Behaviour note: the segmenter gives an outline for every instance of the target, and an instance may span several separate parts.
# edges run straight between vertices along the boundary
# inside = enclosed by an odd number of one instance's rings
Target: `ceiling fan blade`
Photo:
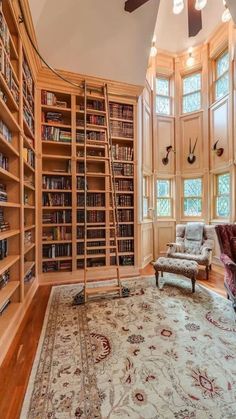
[[[188,0],[188,23],[189,33],[189,37],[193,37],[197,35],[202,28],[202,16],[201,11],[199,11],[195,9],[195,0]]]
[[[132,12],[144,4],[148,1],[150,0],[126,0],[125,5],[125,11],[132,13],[130,12]]]
[[[231,15],[233,19],[234,23],[236,23],[236,7],[235,0],[227,0],[226,3],[226,4],[229,8]]]

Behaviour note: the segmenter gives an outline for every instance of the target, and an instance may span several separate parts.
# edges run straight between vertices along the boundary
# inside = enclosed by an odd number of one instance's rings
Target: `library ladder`
[[[114,171],[112,149],[112,138],[109,103],[108,92],[108,88],[107,83],[101,87],[88,86],[85,80],[84,85],[84,165],[84,231],[84,284],[83,288],[79,293],[75,295],[73,302],[76,306],[87,302],[90,296],[103,295],[111,293],[119,295],[121,297],[129,297],[129,290],[127,287],[123,287],[121,283],[119,258],[118,237],[118,233],[119,225],[116,192]],[[94,97],[99,94],[96,98],[104,101],[105,107],[105,123],[104,128],[106,133],[105,138],[105,154],[108,165],[108,172],[106,175],[109,179],[109,201],[106,207],[106,211],[108,211],[109,227],[106,225],[105,230],[113,231],[113,235],[109,239],[109,249],[115,250],[115,264],[110,266],[116,270],[116,284],[93,287],[88,287],[87,278],[89,269],[95,269],[88,267],[88,249],[92,249],[87,246],[88,232],[97,227],[88,227],[87,206],[87,194],[88,190],[87,173],[87,123],[87,101],[88,91],[90,96],[94,93]],[[112,219],[112,227],[110,224],[110,207],[111,205]],[[111,245],[111,238],[114,240],[114,245]],[[99,268],[104,271],[104,265]],[[108,241],[106,238],[106,244]]]

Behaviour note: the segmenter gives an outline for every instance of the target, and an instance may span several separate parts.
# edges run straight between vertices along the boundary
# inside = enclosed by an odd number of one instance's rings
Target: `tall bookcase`
[[[56,277],[64,282],[74,279],[82,279],[85,266],[84,249],[85,241],[84,194],[85,186],[87,190],[86,214],[87,218],[86,240],[87,252],[86,260],[88,268],[93,272],[99,267],[109,270],[115,266],[114,231],[112,216],[111,191],[109,172],[107,148],[108,136],[106,125],[108,116],[105,107],[105,98],[101,91],[102,85],[94,85],[88,93],[86,101],[87,105],[85,113],[84,89],[82,88],[75,93],[43,88],[39,91],[41,109],[39,133],[41,137],[41,147],[39,151],[42,176],[39,195],[41,214],[41,224],[39,232],[41,239],[39,265],[42,281],[49,281]],[[136,219],[135,204],[135,134],[136,105],[134,100],[110,96],[109,103],[110,123],[112,139],[112,146],[113,168],[115,179],[116,198],[118,209],[118,223],[119,262],[122,267],[132,267],[136,264],[134,243]],[[87,168],[87,186],[84,179],[84,163]],[[86,164],[84,157],[86,151]]]
[[[0,362],[20,321],[37,285],[35,279],[37,275],[36,269],[35,250],[34,252],[36,235],[35,228],[35,214],[28,206],[33,208],[35,204],[34,162],[34,82],[18,29],[18,23],[10,1],[0,1],[0,137],[0,349]],[[32,240],[26,243],[26,238],[32,235]],[[26,196],[29,196],[29,204],[25,202]],[[31,249],[27,247],[30,242]]]

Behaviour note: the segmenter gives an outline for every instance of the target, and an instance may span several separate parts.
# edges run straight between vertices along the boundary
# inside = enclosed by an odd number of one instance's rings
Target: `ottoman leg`
[[[192,279],[192,293],[196,292],[195,291],[195,281],[196,283],[195,275]]]
[[[159,276],[159,272],[157,271],[155,272],[156,280],[156,286],[159,287],[159,280],[158,282]]]
[[[163,279],[163,271],[161,271],[161,276]]]

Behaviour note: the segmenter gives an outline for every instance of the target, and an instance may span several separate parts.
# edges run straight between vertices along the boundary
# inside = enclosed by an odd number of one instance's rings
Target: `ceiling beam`
[[[235,0],[227,0],[227,2],[226,2],[228,7],[229,7],[230,12],[234,22],[236,25],[236,4]]]
[[[125,11],[132,13],[130,12],[132,12],[144,4],[148,1],[150,0],[127,0],[125,3]]]

